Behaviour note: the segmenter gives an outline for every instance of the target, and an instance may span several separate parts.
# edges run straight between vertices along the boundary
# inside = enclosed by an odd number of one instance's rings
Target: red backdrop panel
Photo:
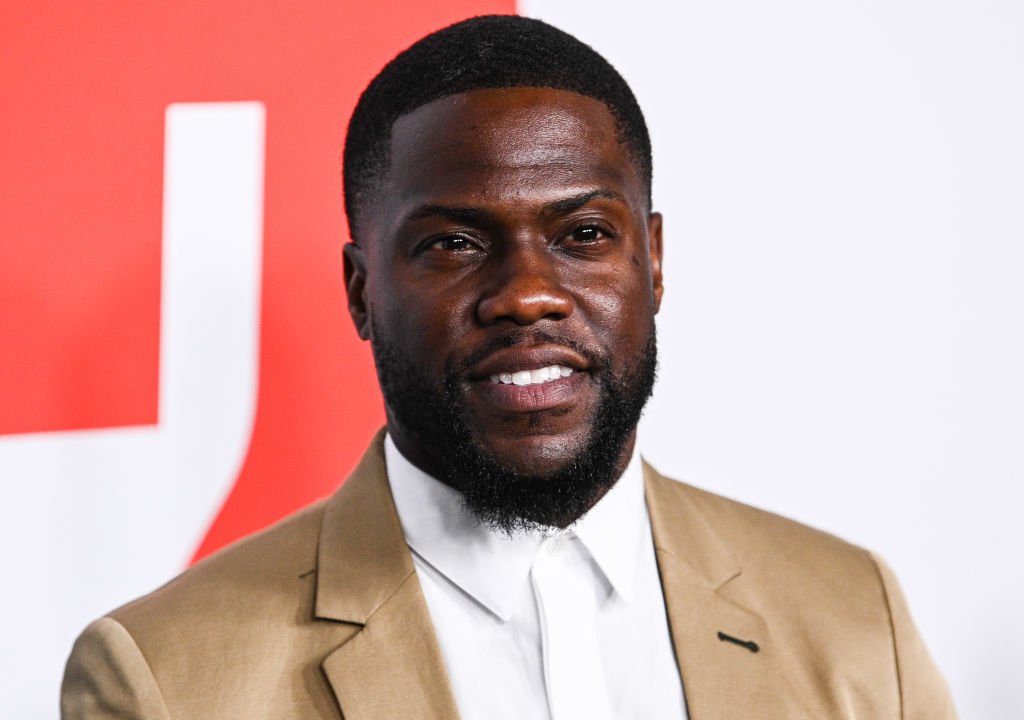
[[[509,0],[444,0],[422,3],[175,0],[167,3],[65,2],[3,3],[0,21],[0,223],[0,434],[145,424],[157,422],[160,242],[164,110],[169,103],[259,100],[267,106],[264,264],[258,409],[248,456],[232,492],[198,551],[198,557],[335,489],[384,418],[367,347],[354,336],[343,300],[341,246],[347,240],[341,206],[340,153],[345,124],[361,88],[390,57],[426,32],[470,15],[515,11]]]

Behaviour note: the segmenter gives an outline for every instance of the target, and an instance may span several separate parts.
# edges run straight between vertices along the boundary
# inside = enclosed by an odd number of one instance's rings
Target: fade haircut
[[[650,139],[642,112],[628,84],[606,59],[578,39],[544,22],[526,17],[491,15],[462,21],[424,37],[390,61],[363,91],[350,120],[344,146],[343,175],[345,206],[351,237],[356,242],[357,224],[387,175],[392,127],[398,118],[432,101],[473,90],[518,87],[536,87],[570,91],[598,100],[608,108],[616,122],[619,138],[629,153],[645,186],[649,208],[652,168]]]

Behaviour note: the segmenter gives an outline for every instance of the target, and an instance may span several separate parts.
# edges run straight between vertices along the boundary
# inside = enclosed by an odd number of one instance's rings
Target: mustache
[[[488,358],[492,354],[510,347],[538,345],[559,345],[570,349],[585,359],[590,367],[590,372],[597,372],[605,369],[611,364],[607,354],[599,348],[586,345],[566,335],[552,333],[545,330],[524,328],[492,338],[457,362],[452,364],[448,371],[449,377],[465,374],[474,366]]]

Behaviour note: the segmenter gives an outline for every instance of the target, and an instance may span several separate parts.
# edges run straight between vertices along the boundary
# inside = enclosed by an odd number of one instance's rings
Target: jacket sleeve
[[[61,693],[61,720],[170,720],[158,686],[146,660],[132,637],[122,625],[112,618],[104,617],[94,622],[85,629],[74,645],[65,670]]]
[[[893,572],[879,557],[872,555],[879,572],[889,608],[900,693],[901,720],[956,720],[957,716],[948,686],[932,660],[922,639],[913,623],[907,604]]]

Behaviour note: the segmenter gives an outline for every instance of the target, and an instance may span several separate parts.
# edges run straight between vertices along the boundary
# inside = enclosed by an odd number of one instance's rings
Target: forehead
[[[554,194],[601,185],[608,185],[638,207],[644,204],[643,186],[633,159],[619,136],[615,119],[603,102],[568,91],[540,88],[505,88],[477,90],[437,100],[416,109],[396,121],[391,134],[389,172],[380,198],[388,205],[435,201],[446,196],[475,196],[478,200],[494,202],[510,198],[526,199],[527,195]]]

